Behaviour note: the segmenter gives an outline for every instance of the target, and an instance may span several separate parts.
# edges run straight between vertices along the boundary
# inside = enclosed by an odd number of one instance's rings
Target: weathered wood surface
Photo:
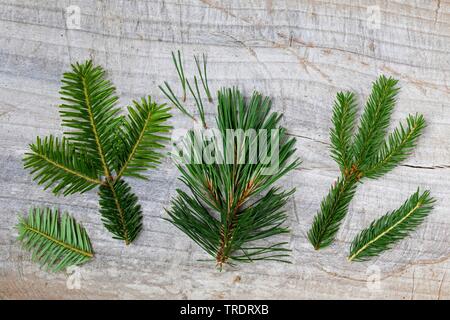
[[[166,1],[33,1],[1,0],[0,8],[0,298],[353,298],[450,299],[450,208],[450,3],[443,1],[271,1],[170,0]],[[148,94],[163,99],[156,86],[164,80],[176,81],[169,51],[182,48],[188,66],[193,67],[192,53],[206,52],[209,57],[211,87],[216,89],[224,85],[238,85],[248,93],[255,89],[273,97],[275,109],[285,112],[284,124],[296,138],[303,165],[283,181],[284,185],[297,187],[297,192],[288,207],[292,234],[285,239],[291,242],[293,264],[257,263],[217,272],[212,264],[195,261],[207,257],[193,242],[161,218],[179,182],[177,172],[170,159],[150,175],[151,183],[132,181],[145,212],[144,230],[136,242],[128,247],[112,239],[101,223],[97,208],[96,191],[80,196],[56,197],[35,184],[22,166],[21,159],[29,144],[38,135],[62,132],[57,109],[60,78],[71,62],[91,58],[104,66],[117,87],[124,105],[133,98]],[[403,165],[377,181],[367,181],[359,188],[334,247],[318,252],[312,249],[305,236],[319,204],[338,172],[327,149],[332,101],[337,90],[352,89],[364,101],[373,80],[381,73],[398,77],[402,90],[393,118],[396,122],[410,113],[421,112],[426,116],[428,127],[415,152]],[[97,259],[81,268],[81,289],[68,290],[66,274],[48,274],[37,267],[15,241],[17,214],[36,204],[55,206],[71,211],[90,233]],[[438,201],[435,210],[419,230],[392,250],[368,263],[347,263],[346,256],[351,238],[372,220],[386,211],[398,207],[418,186],[430,189]],[[72,4],[81,8],[81,30],[67,30],[64,9]],[[367,7],[374,4],[380,7],[380,29],[370,29],[367,24]],[[191,125],[179,112],[174,111],[173,125],[186,128]],[[381,281],[378,286],[368,284],[378,270]]]

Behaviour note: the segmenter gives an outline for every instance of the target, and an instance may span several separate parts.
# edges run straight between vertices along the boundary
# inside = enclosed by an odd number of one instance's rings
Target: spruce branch
[[[324,199],[308,233],[308,238],[316,250],[331,245],[347,212],[349,205],[356,191],[356,186],[366,178],[378,178],[390,171],[411,154],[425,126],[423,115],[408,116],[406,120],[406,126],[402,124],[385,138],[398,92],[397,80],[381,76],[373,83],[372,92],[368,99],[357,130],[354,134],[355,125],[356,105],[354,93],[338,93],[333,110],[332,127],[330,131],[331,149],[331,155],[339,166],[341,174]]]
[[[349,168],[353,162],[352,143],[353,132],[354,130],[356,118],[356,110],[357,106],[356,102],[356,98],[354,94],[349,92],[345,93],[341,92],[337,94],[335,105],[333,109],[333,115],[332,120],[333,126],[330,131],[331,149],[331,153],[333,158],[338,164],[341,170],[344,171]]]
[[[377,153],[385,138],[395,104],[397,95],[399,91],[397,85],[398,81],[392,78],[388,78],[382,75],[372,84],[372,91],[368,99],[363,113],[360,120],[360,124],[354,139],[354,154],[357,168],[362,168],[366,166]]]
[[[100,209],[106,228],[114,234],[114,238],[124,240],[127,245],[135,239],[142,227],[142,211],[131,189],[122,178],[126,176],[145,178],[143,173],[146,169],[155,167],[162,157],[161,150],[168,139],[167,134],[171,128],[164,124],[170,116],[168,107],[152,102],[150,97],[142,98],[140,102],[133,101],[133,106],[128,107],[128,116],[119,115],[120,109],[116,107],[117,97],[112,83],[106,79],[105,71],[99,66],[94,66],[91,61],[72,65],[72,70],[63,74],[61,96],[64,103],[60,105],[60,113],[64,127],[68,129],[62,139],[51,136],[42,139],[38,137],[36,143],[30,145],[30,151],[24,156],[24,167],[31,170],[35,180],[47,188],[53,187],[53,193],[66,195],[85,192],[99,186]]]
[[[73,265],[77,265],[82,264],[92,259],[93,252],[90,240],[85,229],[66,213],[61,216],[58,211],[47,208],[31,208],[27,217],[20,217],[19,222],[16,227],[19,234],[18,239],[22,244],[23,248],[31,252],[33,261],[37,262],[48,269],[56,272]]]
[[[285,130],[279,126],[281,115],[271,111],[271,100],[256,92],[247,101],[237,88],[225,88],[218,91],[217,99],[216,133],[211,137],[206,131],[189,131],[180,149],[177,166],[181,174],[181,180],[187,187],[189,192],[178,189],[177,194],[167,212],[169,221],[193,240],[210,255],[220,269],[226,264],[264,260],[288,262],[290,250],[285,247],[286,242],[278,242],[270,244],[261,244],[262,240],[268,241],[270,237],[287,233],[288,229],[283,225],[287,217],[283,208],[294,191],[282,191],[273,185],[279,179],[298,166],[300,162],[295,156],[295,139],[288,137]],[[273,154],[277,151],[270,135],[266,136],[262,133],[276,131],[279,139],[278,165],[271,174],[265,174],[268,164],[261,161],[250,161],[255,154],[251,147],[264,140],[268,147],[267,154]],[[204,150],[210,150],[216,161],[207,161],[204,157]],[[202,99],[196,87],[188,85],[191,92],[198,99]],[[183,161],[183,156],[186,151],[190,152],[189,161]],[[230,139],[225,138],[231,132],[237,134]]]
[[[307,235],[309,240],[316,250],[329,246],[333,241],[336,233],[338,232],[341,222],[347,213],[349,205],[355,194],[357,185],[357,177],[353,174],[348,176],[340,177],[331,188],[328,194],[321,204],[321,209],[315,217],[312,226]]]
[[[390,171],[401,162],[406,159],[409,154],[413,151],[417,140],[425,126],[425,121],[423,115],[409,115],[406,120],[406,127],[402,124],[391,133],[388,138],[380,149],[378,153],[371,162],[366,171],[365,176],[369,178],[378,178]]]
[[[355,237],[350,248],[349,261],[364,261],[378,255],[384,251],[390,249],[394,244],[408,236],[414,230],[418,227],[429,214],[433,208],[434,199],[430,196],[430,192],[426,191],[422,193],[418,189],[401,207],[394,211],[385,215],[371,223],[369,227],[365,229]]]

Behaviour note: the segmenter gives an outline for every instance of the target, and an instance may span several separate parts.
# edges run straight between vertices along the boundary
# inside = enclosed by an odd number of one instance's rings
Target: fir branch
[[[168,107],[152,102],[150,97],[141,99],[141,103],[134,101],[134,107],[128,107],[128,117],[119,115],[119,110],[116,106],[117,99],[113,85],[105,76],[105,71],[99,66],[94,66],[91,61],[72,65],[72,71],[63,74],[61,93],[64,103],[59,107],[64,126],[71,129],[64,134],[68,137],[60,139],[51,136],[43,139],[38,138],[36,144],[30,144],[31,151],[24,156],[24,167],[29,169],[39,184],[44,184],[46,188],[53,187],[53,192],[57,194],[61,193],[65,195],[88,191],[100,185],[100,208],[106,228],[114,234],[115,238],[124,240],[127,245],[134,240],[142,227],[142,213],[136,197],[122,178],[126,176],[145,178],[142,174],[146,169],[155,167],[162,157],[161,150],[168,139],[167,134],[170,127],[164,124],[170,116]]]
[[[37,262],[53,271],[59,271],[73,265],[78,265],[89,261],[93,256],[93,250],[88,236],[84,228],[66,213],[60,217],[59,211],[46,208],[31,208],[28,217],[20,217],[17,227],[19,234],[18,239],[22,244],[25,249],[32,252],[32,260]]]
[[[101,186],[99,190],[100,203],[100,212],[102,216],[102,220],[105,226],[110,232],[114,234],[113,238],[125,241],[126,245],[130,244],[137,236],[142,228],[142,212],[141,207],[138,203],[138,199],[126,182],[122,180],[116,180],[113,182],[108,180],[107,184]]]
[[[149,168],[155,168],[163,155],[155,150],[164,148],[163,142],[170,140],[166,135],[172,127],[163,124],[170,118],[169,109],[166,105],[159,105],[151,101],[151,97],[146,98],[142,98],[141,102],[133,101],[134,107],[128,107],[128,116],[122,124],[122,146],[121,155],[126,157],[121,159],[116,179],[120,179],[122,175],[127,176],[132,176],[145,179],[141,173]]]
[[[408,156],[412,151],[425,126],[423,115],[408,116],[406,128],[402,125],[391,133],[385,141],[386,133],[399,89],[397,87],[397,80],[380,76],[378,80],[374,82],[371,95],[369,97],[358,128],[353,137],[353,132],[355,125],[356,104],[354,95],[350,93],[338,93],[333,110],[332,127],[330,131],[331,147],[332,156],[339,166],[341,175],[322,202],[321,207],[314,220],[311,228],[308,233],[308,237],[315,249],[327,247],[333,242],[341,224],[347,213],[349,204],[355,193],[358,182],[362,182],[364,178],[377,178],[390,171]]]
[[[433,208],[434,199],[430,195],[429,190],[421,193],[418,189],[400,208],[383,216],[379,219],[372,222],[369,227],[364,230],[355,237],[352,243],[349,257],[349,261],[363,261],[368,260],[372,257],[377,256],[384,251],[390,249],[394,244],[408,236],[414,230],[418,227],[429,214]]]
[[[67,195],[79,192],[82,193],[92,189],[101,184],[102,182],[99,178],[99,171],[94,162],[86,153],[80,152],[64,138],[60,139],[51,135],[42,139],[38,137],[35,144],[30,144],[31,152],[26,153],[24,159],[24,167],[28,169],[32,169],[31,173],[35,176],[32,178],[40,184],[44,184],[46,189],[53,186],[53,191],[56,195],[60,193]]]

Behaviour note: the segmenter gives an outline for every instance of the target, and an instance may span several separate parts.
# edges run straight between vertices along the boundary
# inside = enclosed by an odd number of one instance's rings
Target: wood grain
[[[259,1],[178,0],[162,1],[47,1],[1,0],[0,8],[0,298],[68,298],[161,298],[191,299],[234,298],[313,298],[450,299],[450,209],[450,2],[442,1]],[[150,94],[160,101],[164,99],[156,86],[166,80],[173,82],[177,79],[171,63],[170,50],[182,49],[189,70],[193,70],[193,53],[208,53],[210,84],[214,91],[223,86],[239,85],[247,94],[255,89],[273,97],[274,109],[284,112],[284,124],[292,135],[297,137],[298,154],[303,160],[302,167],[284,179],[281,184],[298,188],[288,206],[290,235],[285,237],[293,251],[292,264],[256,263],[218,272],[213,264],[196,261],[207,257],[193,242],[161,218],[179,182],[177,170],[169,159],[150,174],[150,182],[131,182],[144,208],[144,231],[133,245],[125,247],[122,242],[113,240],[100,222],[96,191],[81,196],[57,197],[37,186],[22,166],[21,159],[29,144],[38,135],[62,133],[57,108],[61,75],[72,62],[89,58],[104,66],[117,88],[124,106],[133,98]],[[365,182],[359,188],[335,245],[318,253],[313,250],[305,236],[322,198],[337,175],[338,169],[329,156],[328,141],[332,101],[338,90],[354,90],[363,102],[368,95],[372,81],[381,73],[399,78],[402,89],[393,117],[395,124],[409,113],[421,112],[426,116],[428,126],[414,154],[402,165],[381,179]],[[68,274],[48,274],[38,268],[15,241],[17,215],[35,204],[55,206],[71,212],[88,230],[96,252],[96,260],[80,268],[81,288],[70,290],[67,286]],[[345,259],[351,239],[373,219],[401,204],[418,186],[430,189],[437,202],[435,211],[412,236],[370,263],[350,263]],[[81,30],[67,29],[64,13],[68,5],[79,5],[81,12]],[[380,29],[369,29],[367,7],[376,4],[380,9]],[[187,129],[192,125],[175,109],[172,125]],[[215,114],[211,106],[207,111],[210,118]],[[380,276],[378,285],[370,282]]]

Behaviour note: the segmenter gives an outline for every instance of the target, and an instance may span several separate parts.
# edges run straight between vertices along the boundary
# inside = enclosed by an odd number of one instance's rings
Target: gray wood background
[[[175,298],[179,299],[246,298],[355,298],[450,299],[450,209],[450,1],[356,1],[236,0],[100,1],[0,0],[0,298]],[[274,98],[274,108],[284,112],[284,124],[292,135],[297,137],[298,154],[303,160],[302,166],[281,182],[298,189],[288,207],[291,235],[285,237],[292,249],[292,264],[266,263],[248,264],[218,272],[211,263],[196,261],[207,257],[192,241],[161,218],[179,182],[177,170],[168,158],[158,170],[150,172],[150,182],[131,181],[144,209],[145,223],[141,237],[130,247],[112,239],[101,224],[95,191],[81,196],[57,197],[37,186],[22,167],[21,158],[36,136],[62,132],[58,112],[60,78],[71,62],[90,58],[105,67],[116,86],[124,107],[132,99],[148,94],[164,101],[157,87],[165,80],[175,83],[176,75],[171,63],[170,50],[182,49],[188,70],[194,70],[192,54],[206,52],[209,57],[210,86],[215,90],[221,86],[239,85],[247,94],[256,89]],[[365,182],[359,189],[335,244],[328,249],[316,253],[304,237],[322,198],[339,171],[329,156],[328,139],[332,103],[337,90],[354,90],[363,104],[373,81],[381,73],[399,78],[402,89],[393,118],[396,123],[410,113],[424,113],[428,126],[414,154],[402,165],[381,179]],[[31,205],[49,205],[70,211],[89,231],[96,253],[94,261],[69,274],[49,274],[39,269],[15,241],[17,213],[25,213]],[[418,186],[430,189],[437,200],[436,209],[412,236],[378,258],[366,263],[347,263],[346,256],[351,239],[373,219],[401,204]],[[81,13],[80,29],[67,29],[65,10],[70,5],[79,6]],[[175,109],[172,125],[189,128],[192,124]],[[379,7],[379,21],[376,11],[367,8],[374,5]],[[79,277],[80,288],[71,285]],[[216,111],[210,106],[208,112],[210,116]]]

